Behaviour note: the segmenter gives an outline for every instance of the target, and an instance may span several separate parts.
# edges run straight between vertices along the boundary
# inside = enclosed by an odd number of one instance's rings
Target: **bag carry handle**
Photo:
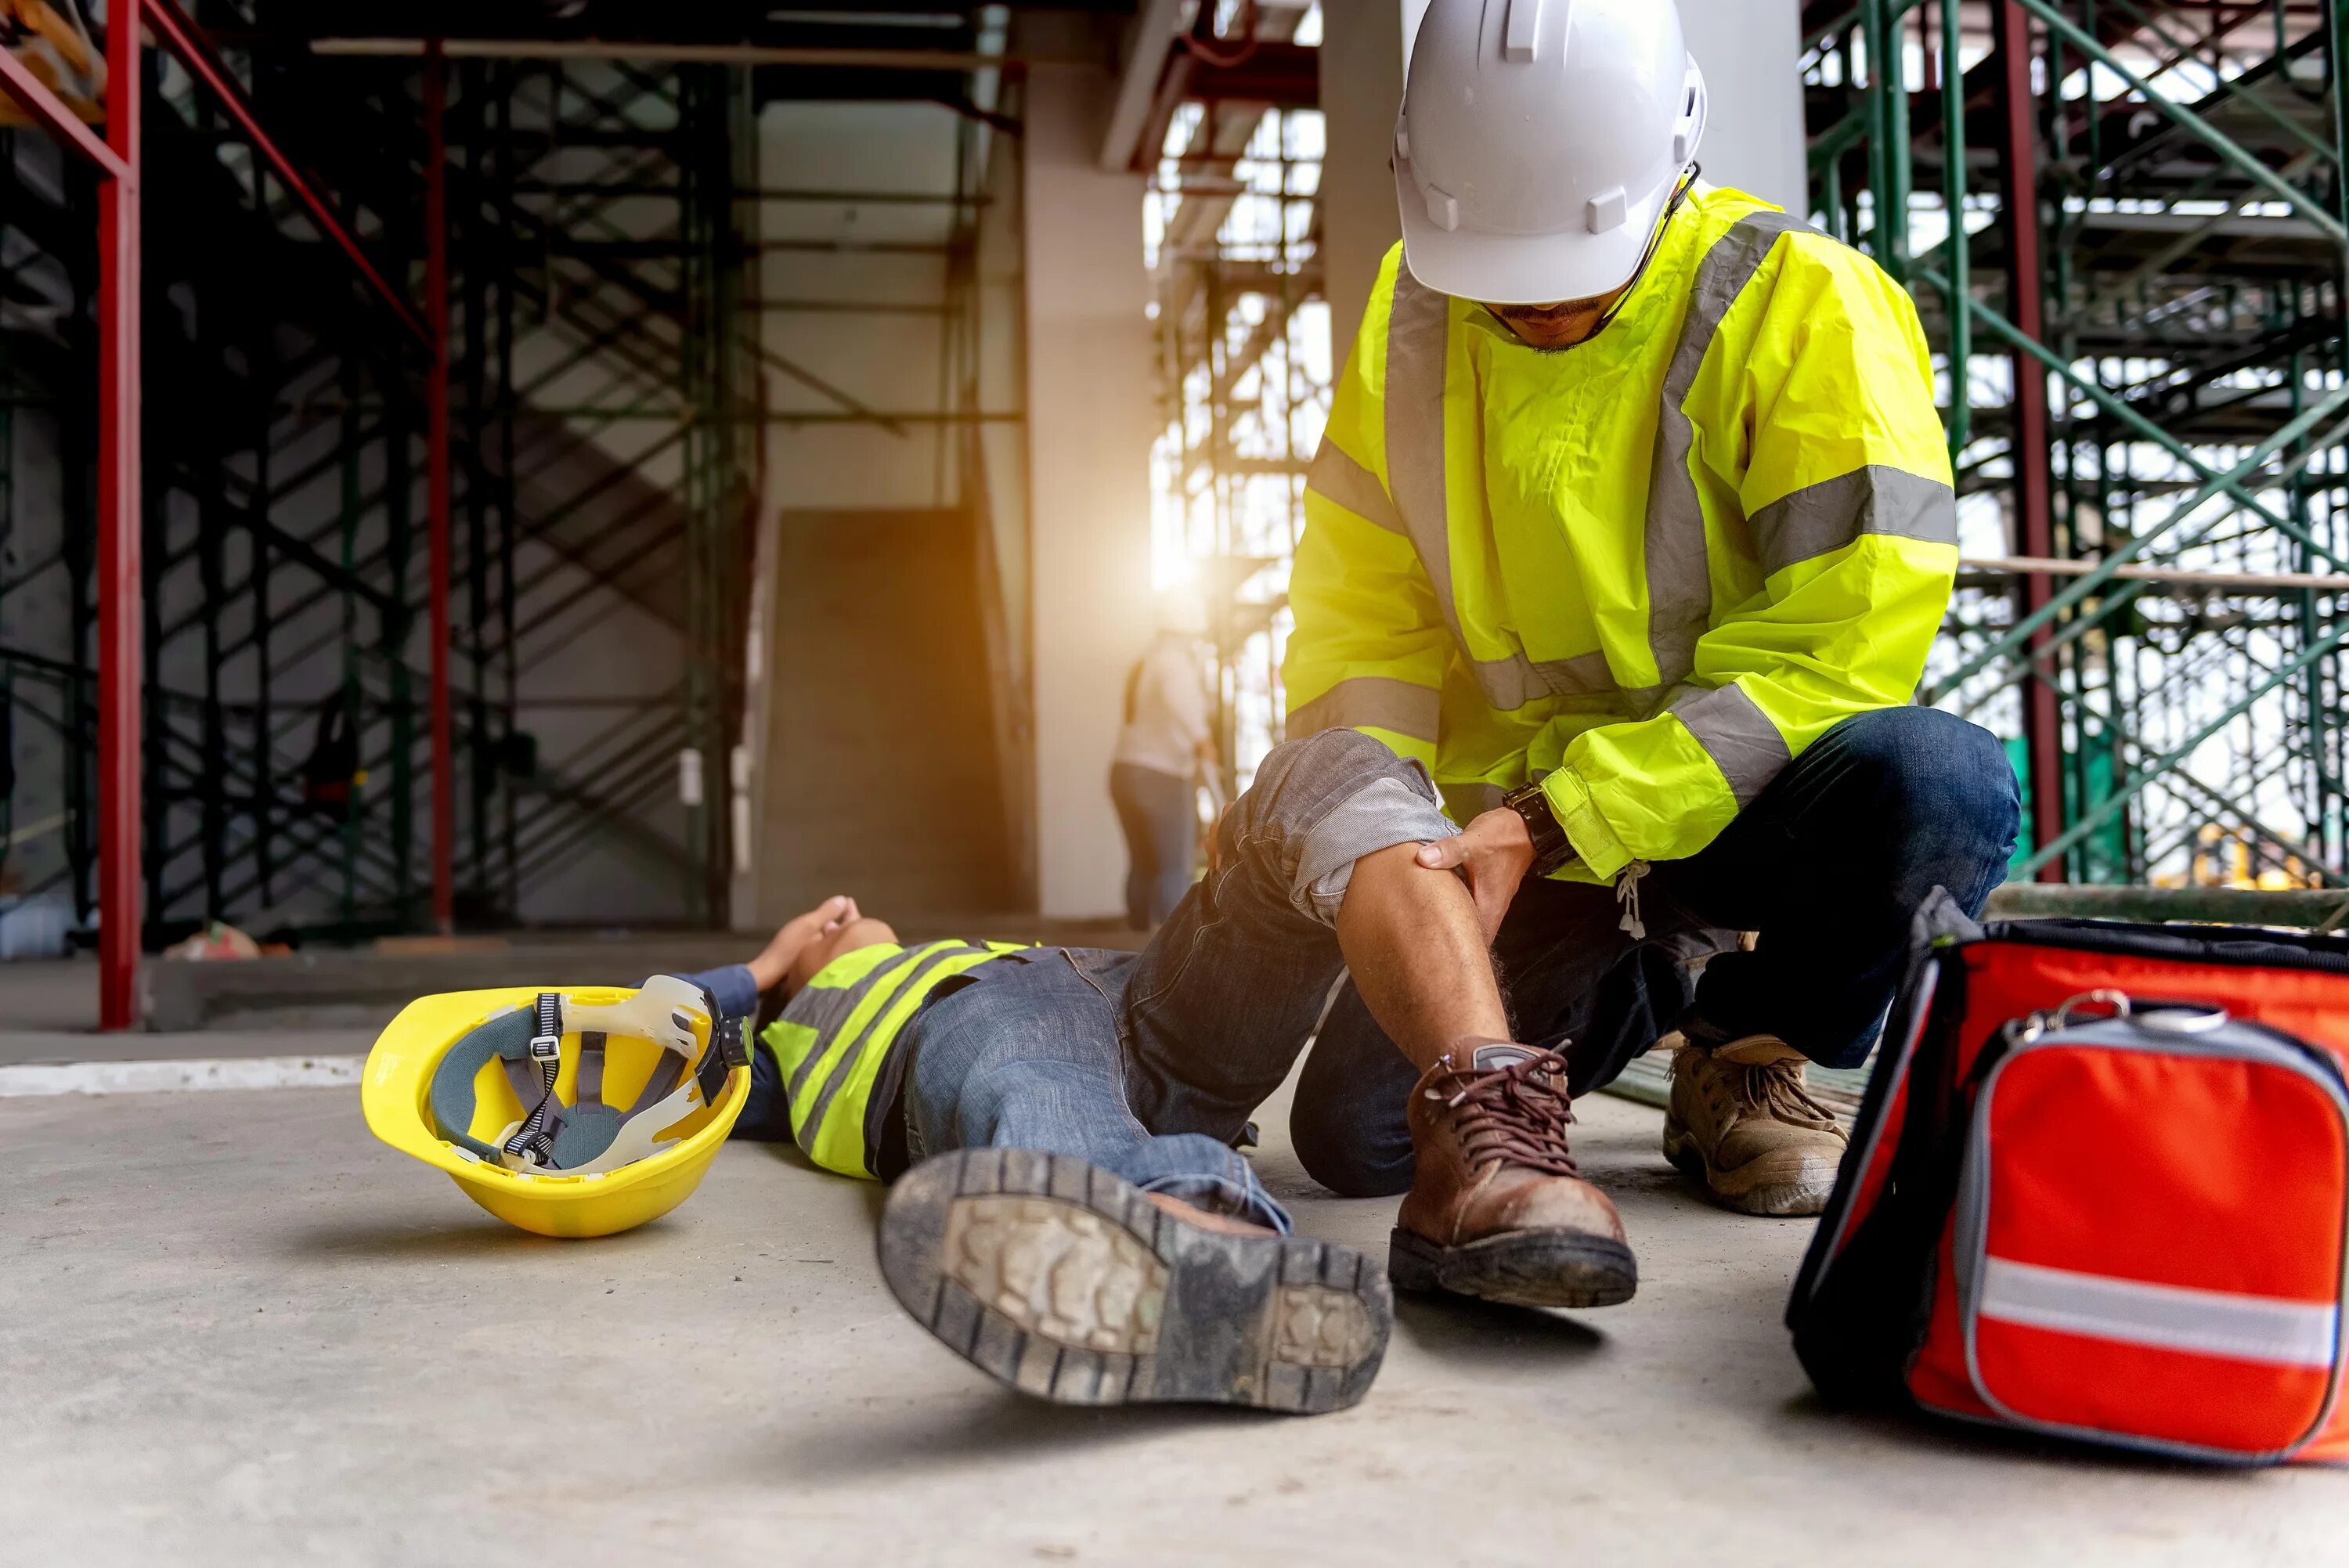
[[[2117,989],[2099,988],[2071,996],[2053,1009],[2035,1012],[2006,1025],[2006,1042],[2010,1047],[2031,1043],[2045,1035],[2070,1027],[2086,1009],[2102,1006],[2107,1018],[2130,1021],[2147,1031],[2181,1037],[2205,1036],[2228,1025],[2230,1016],[2225,1007],[2209,1004],[2185,1003],[2158,1004],[2143,1011],[2130,995]]]

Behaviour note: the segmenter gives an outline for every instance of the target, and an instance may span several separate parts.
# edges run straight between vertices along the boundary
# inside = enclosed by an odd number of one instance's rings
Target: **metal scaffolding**
[[[1201,5],[1184,53],[1171,63],[1144,147],[1154,150],[1144,233],[1153,272],[1164,430],[1153,453],[1157,578],[1200,593],[1217,660],[1218,730],[1227,785],[1244,788],[1260,758],[1280,739],[1285,706],[1280,672],[1290,622],[1286,586],[1303,521],[1303,479],[1326,422],[1334,379],[1318,201],[1325,131],[1318,103],[1317,37],[1297,34],[1311,14],[1299,7],[1263,8],[1243,39],[1216,36],[1216,7]]]
[[[373,57],[327,62],[231,5],[207,6],[208,34],[168,0],[116,0],[100,25],[141,18],[165,53],[141,57],[136,26],[104,26],[111,67],[101,140],[12,57],[0,53],[0,78],[38,130],[0,132],[0,363],[8,390],[7,480],[37,456],[56,506],[9,508],[0,593],[11,893],[62,895],[100,932],[104,1023],[133,1022],[137,954],[209,919],[231,919],[299,938],[510,922],[533,880],[596,841],[667,868],[690,919],[723,923],[732,869],[728,795],[740,717],[750,515],[757,495],[761,384],[743,192],[757,188],[748,67]],[[526,699],[532,672],[591,632],[616,599],[677,629],[680,678],[555,759],[533,746]],[[645,803],[683,796],[682,832],[647,824]]]
[[[1868,252],[1915,292],[1937,352],[1959,490],[1965,572],[1924,696],[2009,734],[2030,802],[2017,874],[2054,881],[2339,887],[2344,875],[2343,709],[2349,633],[2349,400],[2341,291],[2349,272],[2349,132],[2339,85],[2349,11],[2339,0],[2225,4],[2218,0],[1835,0],[1805,7],[1814,221]]]

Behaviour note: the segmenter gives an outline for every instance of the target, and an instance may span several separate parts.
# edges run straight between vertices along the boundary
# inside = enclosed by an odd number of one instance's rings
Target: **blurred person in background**
[[[1204,604],[1195,592],[1173,591],[1160,596],[1158,633],[1127,677],[1123,722],[1111,771],[1110,790],[1129,850],[1130,866],[1125,886],[1128,922],[1136,930],[1153,929],[1169,916],[1194,880],[1199,834],[1198,784],[1204,778],[1215,792],[1220,758],[1211,726],[1206,682]]]

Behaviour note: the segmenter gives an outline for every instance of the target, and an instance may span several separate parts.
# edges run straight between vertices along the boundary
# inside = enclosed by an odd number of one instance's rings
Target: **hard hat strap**
[[[1599,320],[1575,347],[1590,342],[1607,328],[1621,311],[1653,262],[1671,222],[1701,173],[1701,164],[1692,163],[1683,170],[1661,218],[1657,222],[1634,273]]]
[[[530,1042],[530,1057],[541,1066],[543,1079],[543,1095],[502,1148],[507,1155],[528,1158],[533,1164],[545,1166],[551,1160],[554,1135],[547,1125],[556,1108],[555,1088],[560,1069],[560,1042],[562,1032],[562,997],[558,992],[539,993],[536,1003],[536,1031]]]
[[[719,1007],[714,995],[705,987],[703,993],[705,1009],[710,1020],[710,1038],[697,1069],[704,1105],[714,1104],[731,1068],[749,1066],[749,1050],[744,1036],[745,1018],[726,1014]]]

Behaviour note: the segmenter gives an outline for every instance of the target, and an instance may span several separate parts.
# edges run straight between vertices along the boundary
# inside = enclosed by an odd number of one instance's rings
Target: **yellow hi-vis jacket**
[[[1561,875],[1606,882],[1634,862],[1684,858],[1704,848],[1788,761],[1844,717],[1910,700],[1951,593],[1957,563],[1954,491],[1926,343],[1909,297],[1867,259],[1749,195],[1699,185],[1666,227],[1651,263],[1603,332],[1562,353],[1530,349],[1481,305],[1427,291],[1401,264],[1400,244],[1385,258],[1310,471],[1290,593],[1295,623],[1285,662],[1291,738],[1353,727],[1427,766],[1461,821],[1538,777],[1579,859]]]

